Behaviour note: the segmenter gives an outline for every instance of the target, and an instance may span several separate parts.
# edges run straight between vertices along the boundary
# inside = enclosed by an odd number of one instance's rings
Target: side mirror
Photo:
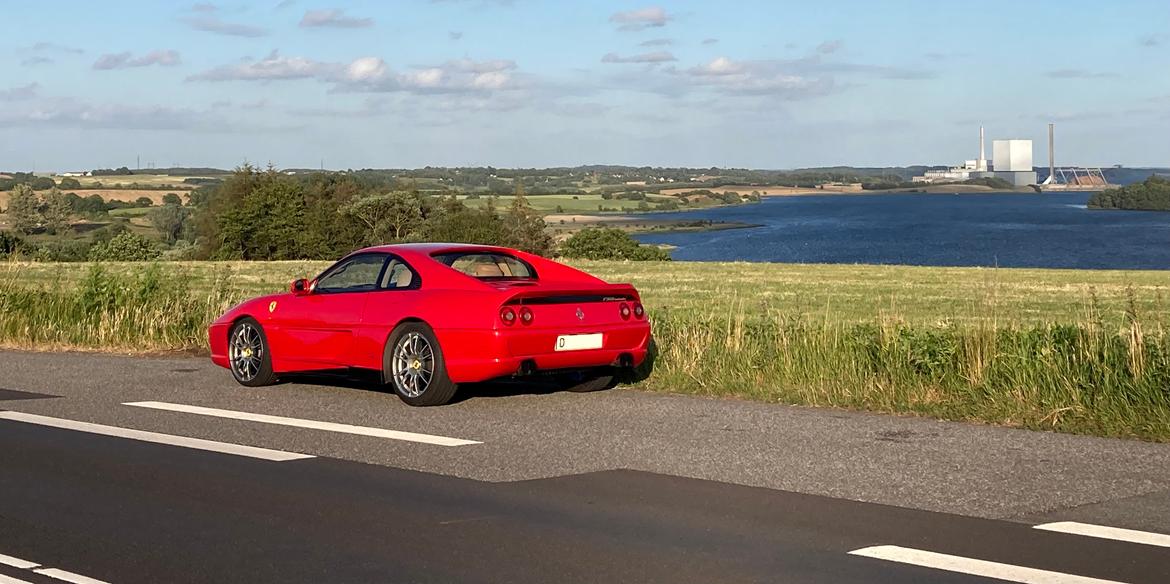
[[[308,294],[310,290],[307,280],[302,278],[294,280],[290,285],[289,291],[293,294],[299,296]]]

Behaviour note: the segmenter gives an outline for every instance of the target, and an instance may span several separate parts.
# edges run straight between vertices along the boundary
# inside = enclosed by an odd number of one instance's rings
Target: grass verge
[[[653,375],[642,384],[650,389],[808,405],[857,408],[1079,433],[1170,441],[1170,337],[1163,299],[1170,287],[1170,274],[1155,272],[1000,270],[866,266],[794,266],[754,264],[580,262],[580,266],[610,280],[631,281],[638,285],[652,314],[659,351]],[[0,267],[0,345],[24,348],[72,348],[135,352],[204,349],[206,325],[236,302],[257,294],[280,290],[294,277],[314,274],[325,266],[324,262],[192,263],[166,264],[7,264]]]

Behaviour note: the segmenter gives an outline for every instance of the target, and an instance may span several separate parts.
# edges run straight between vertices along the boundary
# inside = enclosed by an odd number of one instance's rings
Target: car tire
[[[441,349],[431,328],[422,322],[410,322],[399,325],[392,332],[384,349],[382,378],[384,383],[392,387],[404,402],[412,406],[435,406],[447,404],[454,396],[458,386],[448,378]]]
[[[578,392],[582,393],[600,391],[610,389],[616,385],[616,379],[614,375],[608,375],[586,374],[588,375],[569,376],[565,378],[564,390],[574,392]]]
[[[248,317],[239,320],[231,327],[228,337],[228,350],[229,368],[234,378],[239,384],[249,387],[267,386],[276,383],[277,377],[273,370],[269,344],[262,326],[254,319]]]

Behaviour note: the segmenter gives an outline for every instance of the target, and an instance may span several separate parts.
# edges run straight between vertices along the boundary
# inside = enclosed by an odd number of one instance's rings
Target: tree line
[[[544,218],[529,205],[523,181],[514,181],[510,204],[500,208],[493,197],[472,208],[455,196],[426,194],[401,179],[378,180],[347,173],[320,173],[296,175],[244,165],[217,184],[201,186],[187,194],[187,201],[169,192],[156,207],[148,198],[132,203],[102,200],[100,196],[81,197],[52,188],[39,194],[26,184],[16,185],[6,210],[14,234],[6,234],[1,255],[17,254],[47,261],[108,260],[143,261],[165,256],[175,259],[249,260],[331,259],[368,245],[425,241],[467,242],[511,247],[545,256],[554,254],[554,241],[546,229]],[[619,231],[596,233],[587,229],[563,244],[561,254],[570,257],[633,259],[669,259],[665,253],[641,246],[627,234]],[[144,227],[132,225],[126,217],[109,217],[108,211],[122,207],[149,207],[145,215],[157,235],[157,240],[143,236]],[[85,224],[89,238],[59,237],[80,230],[81,224],[73,225],[76,216],[105,221]],[[36,236],[28,242],[20,236]]]
[[[1170,211],[1170,179],[1155,175],[1148,178],[1143,182],[1131,184],[1123,187],[1105,190],[1095,194],[1089,199],[1087,206],[1091,208],[1109,209],[1146,210]]]

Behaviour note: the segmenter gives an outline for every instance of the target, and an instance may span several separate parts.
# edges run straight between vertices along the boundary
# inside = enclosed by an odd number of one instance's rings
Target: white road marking
[[[172,435],[137,430],[10,411],[0,411],[0,419],[8,420],[129,439],[254,458],[279,462],[310,458],[315,458],[311,455],[261,448]]]
[[[890,545],[880,545],[853,550],[848,554],[948,571],[1025,584],[1124,584],[1119,582],[1012,565]]]
[[[74,584],[109,584],[106,582],[78,574],[55,568],[46,568],[42,569],[34,570],[35,573]]]
[[[6,555],[0,553],[0,564],[6,565],[20,569],[30,569],[39,567],[41,565],[36,563]]]
[[[1075,522],[1056,522],[1033,526],[1036,529],[1099,538],[1170,548],[1170,535]]]
[[[124,405],[249,421],[374,437],[445,446],[459,446],[479,444],[483,442],[441,436],[337,423],[267,415],[172,403],[147,401],[123,403]]]
[[[31,584],[29,582],[0,574],[0,584]]]

